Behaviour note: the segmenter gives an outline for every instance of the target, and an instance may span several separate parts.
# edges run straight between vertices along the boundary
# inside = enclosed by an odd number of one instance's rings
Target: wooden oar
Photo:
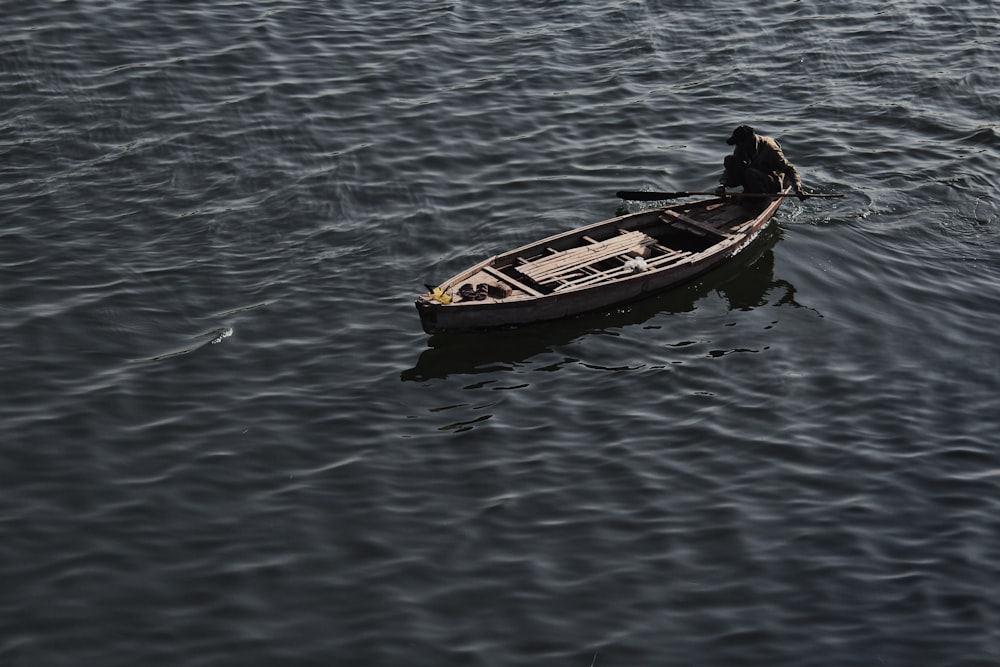
[[[665,192],[635,191],[619,191],[615,195],[621,199],[640,201],[656,201],[690,196],[703,195],[719,196],[717,192],[709,191]],[[794,193],[732,193],[723,193],[723,196],[758,197],[762,198],[798,196]],[[804,193],[807,198],[836,198],[843,197],[843,194],[824,194]]]

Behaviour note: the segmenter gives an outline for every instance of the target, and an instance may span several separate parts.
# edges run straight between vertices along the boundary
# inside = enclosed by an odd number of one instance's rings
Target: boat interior
[[[458,297],[458,301],[473,299],[494,301],[515,296],[534,297],[593,285],[637,272],[674,266],[720,242],[739,234],[743,225],[752,224],[755,215],[739,205],[718,200],[710,200],[623,216],[615,220],[616,224],[595,226],[499,256],[491,265],[483,266],[468,284],[488,287],[489,291],[481,287],[478,294],[466,292]]]

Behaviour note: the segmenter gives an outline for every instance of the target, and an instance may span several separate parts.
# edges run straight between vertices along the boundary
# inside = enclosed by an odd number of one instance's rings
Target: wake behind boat
[[[682,284],[726,261],[743,251],[766,227],[791,189],[787,188],[781,193],[761,198],[738,196],[714,197],[632,213],[563,232],[485,260],[453,276],[415,300],[424,332],[430,333],[471,331],[562,319],[593,310],[617,306]]]

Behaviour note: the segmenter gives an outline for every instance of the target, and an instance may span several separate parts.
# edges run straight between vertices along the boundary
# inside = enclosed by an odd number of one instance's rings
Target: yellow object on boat
[[[434,288],[430,294],[431,297],[443,304],[450,304],[452,299],[445,291],[438,287],[439,288]]]

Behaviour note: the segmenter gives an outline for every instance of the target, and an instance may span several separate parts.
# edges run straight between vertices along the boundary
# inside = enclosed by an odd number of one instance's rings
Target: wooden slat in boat
[[[634,270],[624,265],[567,281],[555,289],[558,292],[573,288],[582,287],[635,274]],[[646,261],[647,268],[660,268],[675,263],[679,264],[694,253],[685,251],[669,250],[664,254]]]
[[[534,296],[542,296],[542,293],[528,286],[506,274],[486,264],[482,269],[485,272],[500,280],[504,281],[513,287],[523,291],[528,294]]]
[[[540,270],[550,266],[571,264],[581,259],[590,259],[599,253],[603,254],[607,252],[616,250],[620,246],[634,245],[638,244],[638,240],[646,236],[642,232],[634,231],[626,235],[610,238],[603,241],[596,241],[589,237],[583,236],[584,240],[588,241],[589,245],[575,247],[562,251],[558,251],[552,248],[547,248],[551,254],[537,259],[527,260],[518,266],[519,270],[526,268],[530,271]]]
[[[667,209],[663,211],[666,217],[662,218],[666,223],[678,223],[682,226],[690,227],[699,230],[710,233],[721,238],[728,238],[732,235],[717,228],[694,219],[684,214],[673,210]]]
[[[640,231],[632,231],[619,236],[585,246],[575,248],[550,256],[517,265],[517,271],[539,284],[558,282],[571,274],[579,272],[585,268],[615,256],[623,254],[636,247],[654,244],[656,240]]]

